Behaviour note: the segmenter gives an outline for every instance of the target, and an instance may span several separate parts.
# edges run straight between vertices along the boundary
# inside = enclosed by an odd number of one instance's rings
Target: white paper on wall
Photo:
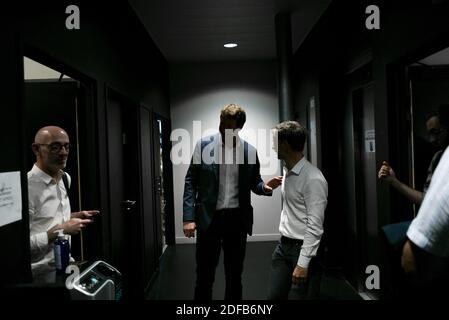
[[[370,153],[376,152],[375,151],[375,130],[365,130],[365,152]]]
[[[22,219],[22,205],[21,186],[20,171],[13,172],[6,172],[0,173],[0,227]]]

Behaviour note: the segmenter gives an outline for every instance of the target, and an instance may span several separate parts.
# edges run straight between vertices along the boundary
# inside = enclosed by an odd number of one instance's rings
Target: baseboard
[[[257,234],[248,237],[248,242],[254,242],[271,241],[278,241],[280,238],[280,234]]]
[[[196,243],[196,238],[177,237],[176,238],[175,240],[176,244],[192,244]]]
[[[255,234],[257,235],[248,236],[247,241],[250,242],[275,241],[278,241],[281,235],[277,234]],[[176,244],[192,244],[196,243],[196,238],[176,237]]]

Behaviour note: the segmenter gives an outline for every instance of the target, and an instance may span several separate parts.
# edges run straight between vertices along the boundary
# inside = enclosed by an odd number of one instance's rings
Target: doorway
[[[80,211],[95,203],[95,187],[87,176],[94,176],[95,164],[83,161],[83,155],[93,148],[93,137],[87,137],[86,133],[92,131],[91,127],[93,124],[85,119],[92,106],[91,95],[92,87],[88,81],[69,76],[57,70],[62,70],[66,68],[51,67],[40,60],[41,54],[36,54],[36,59],[33,50],[28,50],[30,54],[23,57],[24,75],[23,95],[24,107],[25,139],[29,147],[26,156],[26,163],[29,171],[36,160],[31,148],[36,132],[44,126],[55,125],[64,129],[68,134],[72,145],[65,170],[71,176],[71,185],[69,191],[69,196],[72,212]],[[101,245],[101,241],[97,241],[91,248],[87,249],[86,240],[96,233],[98,225],[84,230],[79,234],[71,237],[71,255],[77,261],[82,261],[98,254],[98,249]],[[94,152],[90,160],[95,160]]]
[[[174,229],[173,198],[172,169],[170,158],[171,145],[170,136],[170,121],[167,119],[153,112],[151,108],[142,105],[140,109],[140,127],[142,167],[142,189],[143,191],[142,228],[144,243],[144,265],[146,290],[150,288],[151,282],[154,278],[155,272],[159,267],[159,261],[167,246],[175,243]]]
[[[449,48],[442,50],[415,62],[406,67],[409,87],[409,95],[410,129],[409,133],[410,137],[410,148],[411,152],[410,167],[411,185],[418,190],[423,190],[426,180],[429,166],[435,154],[441,150],[445,146],[433,144],[432,141],[441,139],[440,135],[442,131],[438,131],[427,132],[426,127],[426,123],[429,118],[440,113],[440,121],[448,123],[447,115],[449,111]],[[420,206],[414,206],[413,213],[415,217]]]
[[[395,103],[389,125],[389,130],[392,134],[390,140],[390,153],[396,164],[395,172],[402,182],[419,191],[423,190],[430,164],[437,151],[442,149],[430,143],[430,136],[426,129],[426,120],[437,112],[441,105],[449,105],[449,97],[447,93],[449,89],[449,47],[432,53],[421,54],[405,57],[392,66],[390,76],[392,96]],[[403,221],[413,219],[419,211],[419,206],[413,204],[395,191],[390,196],[390,218],[391,222]]]

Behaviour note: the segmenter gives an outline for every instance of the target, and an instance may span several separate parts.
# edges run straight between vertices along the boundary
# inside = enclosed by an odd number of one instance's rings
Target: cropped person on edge
[[[443,155],[435,172],[428,191],[421,206],[417,216],[413,221],[407,232],[408,239],[403,247],[401,264],[406,274],[414,276],[420,290],[416,290],[416,298],[436,298],[449,297],[449,293],[448,289],[449,283],[449,183],[447,182],[449,177],[449,148],[447,148]]]

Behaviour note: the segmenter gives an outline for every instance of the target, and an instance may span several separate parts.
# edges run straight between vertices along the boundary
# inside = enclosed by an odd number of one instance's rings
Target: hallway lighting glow
[[[234,43],[228,43],[224,44],[224,47],[227,48],[234,48],[238,46],[238,44]]]

